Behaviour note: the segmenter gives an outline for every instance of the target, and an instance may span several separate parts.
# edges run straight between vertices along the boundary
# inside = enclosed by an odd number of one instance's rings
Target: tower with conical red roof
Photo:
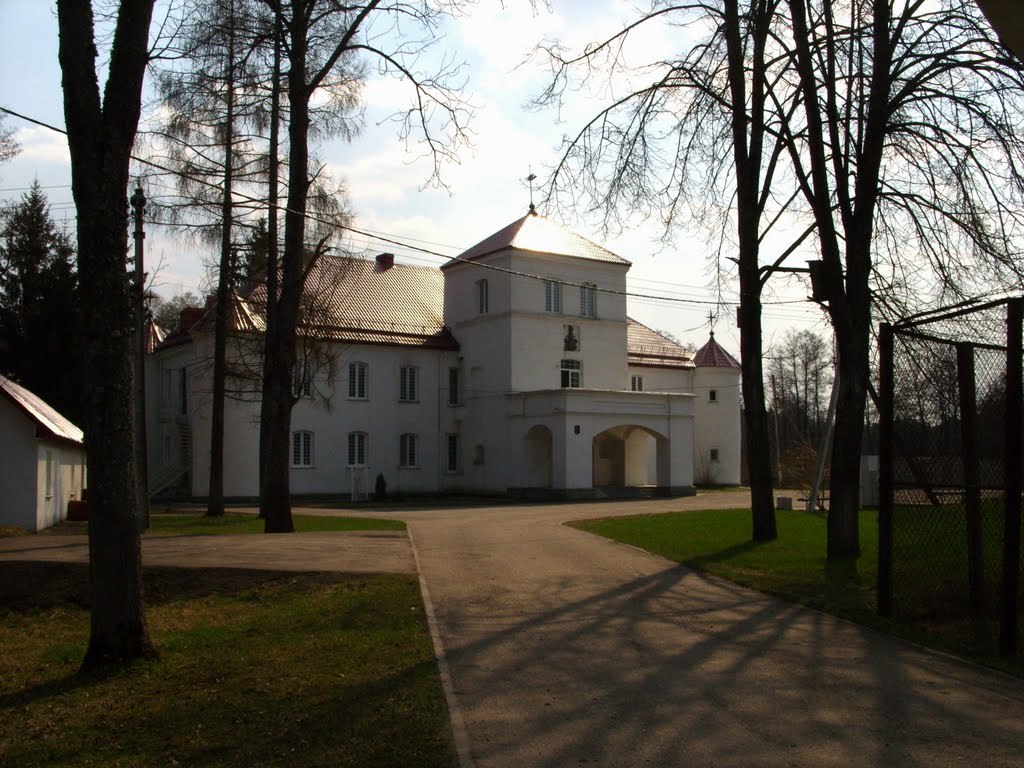
[[[711,330],[708,341],[694,355],[693,391],[696,396],[694,412],[694,478],[697,485],[734,485],[741,483],[741,407],[740,386],[741,370],[740,363],[715,340],[715,333]]]

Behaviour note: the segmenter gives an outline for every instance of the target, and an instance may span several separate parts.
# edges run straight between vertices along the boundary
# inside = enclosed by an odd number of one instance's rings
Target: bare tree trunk
[[[763,119],[765,102],[764,44],[768,29],[769,19],[763,4],[757,0],[751,3],[751,21],[754,41],[751,53],[750,116],[747,111],[745,60],[747,55],[741,32],[738,0],[727,0],[725,4],[725,27],[728,55],[734,159],[736,178],[738,253],[740,291],[742,387],[752,510],[752,536],[755,541],[773,540],[777,537],[770,454],[770,435],[766,410],[762,360],[761,303],[761,276],[759,268],[759,238],[761,167],[764,133]]]
[[[132,295],[126,271],[128,221],[126,205],[130,156],[140,113],[142,83],[148,55],[147,40],[153,2],[123,2],[118,11],[105,94],[101,101],[95,66],[96,53],[92,9],[88,0],[57,0],[65,115],[72,166],[72,189],[77,208],[79,276],[87,361],[83,388],[89,398],[83,422],[88,459],[90,516],[89,531],[91,606],[90,639],[82,669],[93,669],[115,661],[152,654],[143,608],[140,543],[136,519],[133,426],[133,402],[130,340]]]
[[[304,223],[308,184],[308,132],[309,126],[306,60],[307,44],[303,2],[296,2],[289,20],[288,76],[290,156],[287,207],[285,214],[285,238],[277,300],[268,306],[268,315],[273,315],[273,330],[268,329],[263,381],[264,416],[267,442],[260,506],[267,533],[294,531],[290,503],[290,454],[292,395],[291,389],[292,371],[295,363],[298,310],[302,287],[304,254]]]
[[[222,516],[224,512],[224,459],[227,333],[229,308],[229,288],[231,264],[233,209],[233,158],[235,131],[234,99],[235,81],[235,40],[234,5],[232,0],[229,11],[228,30],[229,34],[226,68],[225,89],[224,165],[221,234],[221,245],[214,326],[213,399],[212,403],[210,461],[207,516]]]
[[[276,303],[278,294],[279,262],[278,235],[279,140],[281,80],[282,28],[280,10],[274,10],[274,26],[273,83],[271,97],[268,179],[268,199],[266,301],[266,328],[264,342],[264,361],[270,358],[276,334],[275,314],[272,310]],[[261,397],[261,406],[259,457],[259,485],[262,493],[270,447],[269,426],[272,422],[270,398]],[[261,503],[259,517],[265,517],[265,508]]]

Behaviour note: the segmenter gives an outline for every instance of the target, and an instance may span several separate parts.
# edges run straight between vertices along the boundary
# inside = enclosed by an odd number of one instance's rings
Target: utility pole
[[[130,203],[133,210],[134,228],[135,304],[135,399],[135,446],[136,468],[137,521],[141,533],[149,529],[149,497],[145,395],[146,319],[145,306],[145,277],[143,269],[143,244],[145,236],[143,229],[143,215],[146,199],[142,189],[139,185],[130,199]]]

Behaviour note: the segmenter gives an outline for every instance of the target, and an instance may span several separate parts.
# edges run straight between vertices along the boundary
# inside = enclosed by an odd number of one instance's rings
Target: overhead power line
[[[539,281],[548,281],[551,277],[512,269],[454,256],[415,244],[409,241],[430,242],[413,238],[401,239],[394,235],[378,233],[330,220],[307,211],[301,214],[305,219],[337,228],[369,240],[444,259],[446,263],[461,262],[479,268]],[[736,302],[722,299],[709,299],[664,295],[592,286],[579,282],[564,281],[560,284],[575,287],[589,287],[600,293],[644,300],[701,306],[732,307]],[[154,161],[132,154],[131,158],[139,163],[162,172],[162,175],[172,175],[219,191],[223,188],[214,182],[187,174]],[[66,130],[0,105],[0,111],[14,117],[66,136]],[[290,212],[287,206],[279,203],[271,206],[269,201],[253,197],[241,192],[233,192],[233,196],[243,201],[265,207],[272,207],[283,213]],[[762,302],[765,307],[780,304],[803,303],[798,301]]]

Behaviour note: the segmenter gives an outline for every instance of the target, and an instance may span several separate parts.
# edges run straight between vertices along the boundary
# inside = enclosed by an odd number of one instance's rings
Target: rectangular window
[[[595,288],[592,284],[586,284],[581,286],[580,303],[580,312],[581,316],[591,318],[596,317]]]
[[[297,361],[293,366],[292,387],[292,392],[294,398],[309,397],[311,393],[311,378],[309,361],[305,359]]]
[[[449,405],[458,405],[460,402],[460,370],[457,368],[449,368],[448,391],[448,401]]]
[[[561,314],[561,284],[557,282],[544,280],[545,292],[545,312]]]
[[[400,466],[406,468],[413,468],[418,466],[417,435],[413,434],[402,434],[400,437]]]
[[[478,311],[481,315],[489,313],[489,303],[488,282],[485,278],[476,282],[477,289],[478,307]]]
[[[459,470],[460,453],[459,448],[459,435],[455,434],[448,434],[446,442],[447,452],[447,457],[446,468],[448,472],[453,473]]]
[[[173,371],[169,369],[165,369],[163,372],[162,383],[162,400],[164,407],[169,409],[172,405],[173,377]]]
[[[186,370],[183,366],[180,370],[179,382],[180,386],[179,411],[180,414],[187,414],[187,381]]]
[[[358,362],[354,362],[349,365],[348,397],[351,399],[367,399],[367,367],[365,363]]]
[[[417,384],[417,368],[410,366],[402,366],[400,370],[400,401],[407,402],[416,402],[418,399]]]
[[[711,389],[708,394],[708,398],[710,402],[717,402],[717,390]]]
[[[712,448],[709,452],[709,457],[711,462],[719,462],[719,448]]]
[[[577,360],[561,360],[561,388],[581,388],[581,362]]]
[[[313,467],[313,433],[309,431],[294,431],[292,437],[292,467]]]
[[[348,466],[361,466],[366,464],[366,453],[367,435],[363,432],[352,432],[348,434]]]
[[[642,376],[637,375],[633,375],[631,378],[631,390],[636,392],[643,391],[643,380]]]
[[[53,494],[53,455],[51,450],[45,450],[45,497],[49,499]]]

